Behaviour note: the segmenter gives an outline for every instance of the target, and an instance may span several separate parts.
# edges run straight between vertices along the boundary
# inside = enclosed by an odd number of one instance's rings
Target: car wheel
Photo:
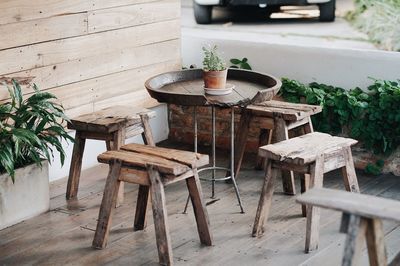
[[[319,20],[322,22],[331,22],[335,20],[335,0],[331,0],[331,1],[321,4],[319,4],[319,8],[320,12]]]
[[[195,19],[198,24],[209,24],[211,23],[212,15],[212,6],[206,5],[201,5],[197,4],[194,0],[193,4],[194,12]]]

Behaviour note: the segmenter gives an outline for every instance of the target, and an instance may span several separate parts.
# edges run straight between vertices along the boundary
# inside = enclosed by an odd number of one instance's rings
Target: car
[[[194,0],[193,4],[194,12],[195,19],[198,24],[210,24],[212,21],[212,10],[214,6],[226,7],[247,6],[258,6],[262,8],[266,7],[270,13],[279,11],[281,6],[297,6],[318,5],[320,12],[319,20],[323,22],[331,22],[335,20],[335,10],[336,0]]]

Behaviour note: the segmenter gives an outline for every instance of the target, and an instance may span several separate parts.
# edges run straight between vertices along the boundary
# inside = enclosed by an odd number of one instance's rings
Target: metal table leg
[[[199,178],[202,180],[207,180],[212,182],[212,193],[211,198],[215,198],[215,181],[223,181],[231,179],[233,184],[238,202],[242,213],[244,213],[244,211],[239,191],[235,178],[234,159],[235,150],[234,141],[234,131],[235,127],[234,122],[234,107],[231,108],[231,143],[230,166],[230,170],[224,167],[220,167],[216,166],[216,117],[215,108],[216,107],[212,106],[212,166],[199,169],[199,173],[203,171],[212,170],[212,178]],[[194,149],[197,153],[197,117],[196,108],[195,106],[193,115],[194,121]],[[220,178],[215,178],[216,170],[226,170],[230,171],[231,175],[226,177]],[[186,213],[190,197],[188,197],[185,206],[183,213]]]

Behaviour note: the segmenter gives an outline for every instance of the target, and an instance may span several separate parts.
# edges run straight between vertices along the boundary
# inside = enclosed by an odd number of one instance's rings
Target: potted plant
[[[8,88],[10,98],[7,102],[0,104],[0,221],[0,229],[4,228],[41,213],[47,211],[49,207],[49,186],[47,161],[51,162],[55,151],[59,153],[62,165],[64,163],[65,153],[61,144],[61,140],[73,140],[66,131],[63,125],[64,121],[68,120],[61,105],[55,102],[56,97],[50,93],[38,91],[37,85],[33,85],[34,92],[30,97],[23,99],[21,88],[17,81],[12,80],[12,88]]]
[[[203,47],[204,56],[203,63],[203,73],[204,87],[207,89],[226,89],[227,71],[226,64],[218,54],[216,45],[208,48]]]

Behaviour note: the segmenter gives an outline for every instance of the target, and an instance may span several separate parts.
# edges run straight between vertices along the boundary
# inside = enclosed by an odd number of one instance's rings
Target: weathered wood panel
[[[48,0],[2,0],[0,4],[0,79],[18,77],[37,84],[41,90],[46,90],[55,94],[66,109],[66,114],[72,117],[117,104],[130,104],[140,106],[153,106],[157,103],[150,98],[143,86],[144,81],[151,76],[164,72],[180,69],[180,3],[176,0]],[[7,89],[0,89],[0,102],[8,99]],[[24,98],[34,92],[31,87],[23,85]]]
[[[173,39],[178,39],[180,36],[180,21],[177,19],[169,21],[165,21],[134,27],[125,28],[121,29],[83,36],[52,41],[10,49],[0,51],[0,71],[1,75],[24,71],[36,68],[79,59],[83,57],[89,57],[121,50],[136,46],[140,46],[152,43]],[[4,44],[0,41],[0,47]],[[0,35],[0,40],[4,37]],[[19,38],[25,38],[23,35]],[[14,40],[11,37],[9,41]]]
[[[87,33],[87,13],[79,13],[81,14],[66,15],[43,19],[10,24],[0,25],[0,50],[3,49],[25,45],[39,42],[52,40],[82,35]]]
[[[88,31],[92,33],[101,31],[110,30],[118,28],[129,27],[142,24],[151,23],[162,20],[174,19],[180,17],[180,1],[174,0],[165,0],[152,3],[147,3],[100,10],[91,12],[88,15]]]
[[[151,2],[155,0],[151,0],[93,0],[40,0],[28,1],[26,0],[2,0],[0,3],[0,13],[2,14],[0,17],[0,25],[5,24],[38,19],[56,16],[62,14],[78,13],[82,12],[127,5],[131,5],[146,2]]]
[[[48,89],[84,80],[106,75],[144,66],[163,62],[175,59],[180,57],[180,52],[177,48],[180,44],[179,40],[172,40],[166,42],[156,43],[144,46],[134,47],[96,56],[84,58],[53,65],[20,72],[11,74],[14,76],[33,77],[32,82],[36,83],[41,89]],[[8,97],[8,92],[2,91],[0,95],[0,99],[4,99]],[[25,94],[33,92],[33,89],[29,87],[24,89],[23,93]]]
[[[125,71],[79,82],[59,87],[50,90],[48,91],[56,95],[63,104],[64,108],[69,109],[85,105],[91,103],[103,101],[119,95],[135,92],[139,90],[143,90],[143,86],[144,82],[148,77],[179,67],[180,61],[174,60],[157,64]]]

